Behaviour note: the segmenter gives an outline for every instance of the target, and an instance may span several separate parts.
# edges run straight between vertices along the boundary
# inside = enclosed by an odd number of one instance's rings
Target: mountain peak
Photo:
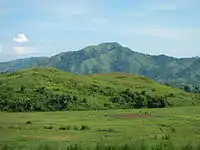
[[[115,42],[104,42],[106,43],[101,43],[97,45],[91,45],[86,47],[81,50],[83,50],[87,52],[90,52],[95,50],[96,51],[105,51],[117,48],[121,48],[122,47],[119,43]]]
[[[110,48],[122,47],[119,43],[115,42],[104,42],[106,43],[101,43],[98,45],[97,46],[105,47]]]

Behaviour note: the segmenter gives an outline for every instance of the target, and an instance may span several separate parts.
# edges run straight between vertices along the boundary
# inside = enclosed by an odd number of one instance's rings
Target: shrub
[[[90,130],[90,128],[86,125],[81,125],[80,131],[81,129],[82,131],[85,130]]]
[[[172,127],[170,127],[170,131],[173,133],[176,132],[176,129]]]
[[[168,134],[164,134],[162,137],[162,139],[167,140],[171,139],[170,138],[170,135]]]
[[[25,86],[21,86],[21,91],[22,93],[25,89]]]
[[[53,126],[47,125],[43,127],[45,128],[43,129],[53,129]]]
[[[31,124],[33,123],[31,121],[27,121],[26,124],[26,125]]]
[[[140,93],[144,96],[146,95],[146,91],[144,90]]]
[[[170,93],[169,96],[170,97],[175,97],[175,94],[174,93]]]
[[[73,127],[74,130],[78,130],[78,128],[75,124]]]
[[[96,131],[103,132],[117,132],[117,131],[111,128],[107,129],[99,129]]]
[[[156,92],[156,89],[152,89],[153,92]]]
[[[130,89],[126,89],[126,90],[121,92],[117,95],[114,96],[110,98],[110,102],[118,104],[122,108],[146,108],[144,107],[153,108],[161,108],[166,107],[170,105],[171,107],[172,103],[171,105],[168,100],[167,101],[168,96],[160,96],[151,94],[151,95],[146,93],[146,91],[139,92],[135,91],[131,91]]]
[[[45,87],[37,87],[35,90],[35,92],[42,94],[46,93],[45,92]]]
[[[63,126],[58,128],[60,129],[58,130],[67,130],[67,127]]]
[[[66,127],[67,130],[70,130],[71,128],[70,124],[69,126],[68,124]]]
[[[184,91],[187,92],[191,92],[192,91],[190,86],[186,85],[185,87],[184,85]]]

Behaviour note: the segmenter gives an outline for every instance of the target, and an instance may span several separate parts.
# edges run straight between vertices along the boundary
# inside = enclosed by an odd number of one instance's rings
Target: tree
[[[187,92],[191,92],[192,91],[190,86],[186,85],[185,87],[184,85],[184,91]]]
[[[200,93],[200,90],[198,86],[195,86],[194,89],[195,94],[196,93]]]

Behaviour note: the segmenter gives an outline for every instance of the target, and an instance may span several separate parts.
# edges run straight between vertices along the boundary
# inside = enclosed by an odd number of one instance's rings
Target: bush
[[[118,105],[122,108],[146,108],[144,107],[153,108],[160,108],[167,107],[169,105],[173,105],[167,101],[168,96],[160,96],[150,95],[146,93],[146,91],[139,92],[135,91],[135,92],[128,89],[125,89],[127,90],[121,92],[117,95],[114,96],[110,98],[110,101],[113,103],[120,104]],[[171,94],[170,96],[172,96]]]
[[[176,129],[172,127],[170,127],[170,131],[173,133],[177,132],[176,131]]]
[[[86,125],[81,125],[80,131],[81,129],[82,131],[85,130],[90,130],[90,128]]]
[[[43,129],[53,129],[53,126],[47,125],[43,127],[45,128]]]
[[[170,135],[168,134],[164,134],[162,137],[162,139],[167,140],[171,139],[170,138]]]
[[[184,91],[187,92],[192,92],[191,87],[187,85],[185,86],[184,87]]]
[[[107,129],[99,129],[96,131],[103,132],[117,132],[117,131],[111,128]]]
[[[26,125],[31,124],[33,123],[31,121],[27,121],[26,124]]]
[[[67,130],[67,127],[61,126],[63,127],[59,127],[59,130]]]
[[[78,130],[78,128],[75,124],[73,127],[74,130]]]
[[[169,96],[170,97],[175,97],[175,94],[174,93],[170,93]]]
[[[66,127],[67,130],[70,130],[71,128],[70,124],[69,126],[68,124]]]
[[[25,90],[25,86],[21,86],[21,90],[19,91],[23,92]]]

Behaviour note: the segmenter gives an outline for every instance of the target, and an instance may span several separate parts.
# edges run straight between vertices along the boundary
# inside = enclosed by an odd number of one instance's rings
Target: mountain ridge
[[[55,68],[69,72],[77,74],[81,74],[88,75],[86,74],[104,73],[111,72],[134,73],[140,75],[142,75],[160,82],[167,82],[178,85],[183,84],[199,84],[200,74],[200,67],[198,68],[200,57],[182,58],[178,58],[162,54],[160,55],[155,55],[145,54],[134,51],[127,47],[125,47],[116,42],[108,42],[106,43],[101,43],[97,45],[91,45],[77,51],[73,51],[63,52],[53,56],[49,57],[34,57],[6,62],[0,64],[0,72],[10,72],[25,69],[39,67],[50,67]]]

